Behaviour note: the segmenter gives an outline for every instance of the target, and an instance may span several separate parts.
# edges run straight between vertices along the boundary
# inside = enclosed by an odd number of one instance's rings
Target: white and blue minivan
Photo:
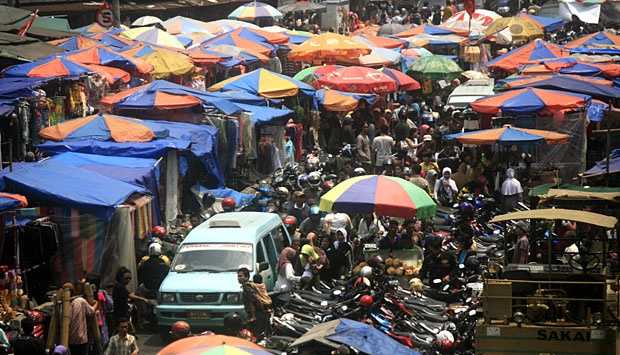
[[[194,328],[201,329],[222,325],[224,316],[232,312],[244,313],[240,295],[241,289],[237,279],[237,270],[242,266],[249,267],[252,276],[258,272],[269,290],[273,290],[277,277],[277,260],[281,250],[290,244],[290,237],[278,214],[254,212],[232,212],[218,214],[212,217],[191,231],[179,247],[171,265],[171,270],[164,280],[160,288],[159,304],[156,309],[159,327],[168,327],[178,320],[185,320]]]

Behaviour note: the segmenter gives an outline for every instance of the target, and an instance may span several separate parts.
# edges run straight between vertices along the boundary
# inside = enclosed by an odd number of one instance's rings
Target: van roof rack
[[[208,222],[210,223],[208,224],[209,228],[241,228],[241,226],[239,222],[235,220],[213,220]]]

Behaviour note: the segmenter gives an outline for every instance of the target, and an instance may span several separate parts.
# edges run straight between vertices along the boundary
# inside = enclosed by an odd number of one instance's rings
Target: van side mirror
[[[269,269],[269,263],[267,262],[262,262],[258,264],[258,272],[261,272]]]

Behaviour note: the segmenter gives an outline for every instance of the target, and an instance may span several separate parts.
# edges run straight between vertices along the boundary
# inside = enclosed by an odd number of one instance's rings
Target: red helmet
[[[363,307],[371,307],[374,302],[374,300],[372,296],[370,295],[364,295],[360,297],[359,301],[359,305]]]
[[[332,181],[325,181],[323,184],[323,189],[326,191],[331,190],[334,186],[334,182]]]
[[[292,226],[298,225],[297,224],[297,219],[295,216],[289,215],[285,217],[283,222],[287,227]]]
[[[178,322],[173,323],[171,327],[170,333],[174,335],[181,336],[189,336],[191,329],[190,325],[186,322],[184,321],[176,321]]]
[[[157,237],[161,237],[166,235],[166,228],[162,226],[155,226],[152,228],[152,232],[153,236]]]
[[[233,198],[229,197],[225,198],[224,198],[221,203],[223,209],[226,210],[233,210],[236,206],[235,200]]]

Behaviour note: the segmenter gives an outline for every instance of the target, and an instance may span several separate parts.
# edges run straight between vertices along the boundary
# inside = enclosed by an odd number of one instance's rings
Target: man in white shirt
[[[375,137],[372,143],[372,147],[375,154],[375,173],[380,175],[383,170],[384,165],[388,163],[391,159],[392,153],[392,148],[394,145],[394,139],[388,135],[388,127],[382,125],[381,130],[381,136]]]

